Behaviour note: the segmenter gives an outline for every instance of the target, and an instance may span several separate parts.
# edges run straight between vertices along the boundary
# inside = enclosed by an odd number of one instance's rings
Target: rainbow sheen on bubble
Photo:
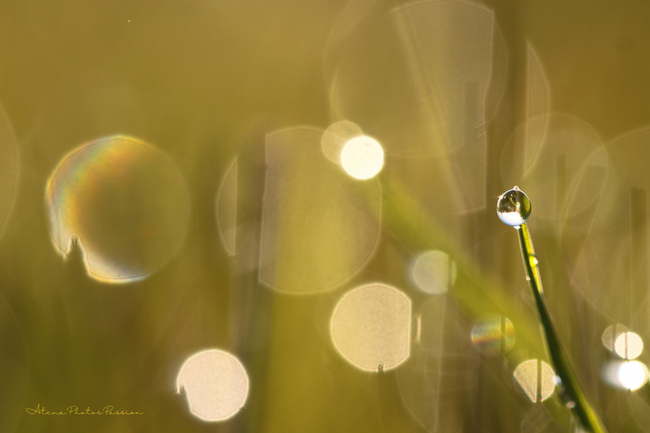
[[[184,238],[189,217],[189,197],[181,174],[171,159],[153,146],[137,139],[125,136],[112,136],[85,144],[67,154],[56,167],[48,181],[46,191],[46,203],[49,215],[51,239],[58,253],[67,258],[77,245],[81,250],[88,275],[101,282],[122,283],[144,279],[167,262],[178,250]]]
[[[515,331],[512,322],[507,318],[500,316],[495,316],[477,323],[473,328],[471,334],[471,340],[475,347],[481,352],[487,354],[505,354],[512,348],[515,342]]]

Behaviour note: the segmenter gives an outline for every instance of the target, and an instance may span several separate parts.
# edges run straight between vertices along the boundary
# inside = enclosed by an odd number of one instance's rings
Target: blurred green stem
[[[586,397],[577,380],[570,366],[567,358],[561,346],[544,302],[541,278],[539,271],[538,262],[527,225],[524,223],[516,228],[518,233],[524,264],[529,282],[540,317],[548,349],[558,377],[562,382],[564,396],[567,397],[565,403],[570,406],[573,412],[579,420],[583,428],[592,433],[606,433],[607,431]]]

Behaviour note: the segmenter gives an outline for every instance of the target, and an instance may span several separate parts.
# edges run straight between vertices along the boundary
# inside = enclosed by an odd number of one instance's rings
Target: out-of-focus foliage
[[[517,184],[532,200],[531,229],[543,277],[548,310],[579,382],[610,432],[646,432],[650,423],[649,355],[639,345],[650,341],[649,210],[650,107],[648,5],[629,2],[376,0],[91,2],[65,0],[54,2],[7,1],[0,4],[0,183],[0,432],[226,431],[231,432],[567,432],[575,426],[548,370],[550,362],[522,265],[515,231],[500,222],[494,210],[499,195]],[[130,164],[100,157],[70,173],[68,190],[84,192],[75,209],[48,206],[48,180],[73,149],[98,139],[121,135],[152,146],[156,153]],[[87,239],[100,239],[118,256],[109,272],[134,269],[120,285],[88,275],[88,246],[81,241],[64,245],[66,257],[58,255],[52,222],[72,213]],[[362,136],[374,139],[383,150],[359,148],[344,164],[384,164],[374,178],[354,179],[344,171],[339,153],[348,140]],[[208,376],[180,375],[184,365],[198,353],[219,354]],[[70,407],[96,412],[109,406],[133,415],[72,414]],[[209,422],[191,414],[192,406],[219,420]],[[636,391],[629,390],[638,378],[647,380]],[[44,415],[37,408],[67,415]]]

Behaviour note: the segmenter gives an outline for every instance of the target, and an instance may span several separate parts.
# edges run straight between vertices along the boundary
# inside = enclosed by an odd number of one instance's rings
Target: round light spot
[[[625,389],[632,390],[638,389],[648,381],[648,370],[646,366],[640,362],[636,361],[630,361],[622,364],[619,370],[618,377],[621,384]]]
[[[553,370],[549,365],[542,361],[536,360],[528,360],[519,365],[513,374],[514,378],[531,402],[540,402],[546,400],[553,393],[555,386],[555,375]]]
[[[614,344],[614,352],[623,359],[635,359],[643,352],[643,342],[641,338],[638,334],[631,332],[624,332],[617,337]]]
[[[50,219],[50,234],[57,252],[64,257],[68,256],[76,244],[81,248],[88,274],[93,278],[104,282],[121,283],[143,279],[167,262],[176,252],[184,238],[189,217],[189,198],[182,176],[172,161],[155,147],[133,138],[122,136],[113,136],[86,144],[72,151],[62,159],[49,179],[46,192],[46,201]]]
[[[347,121],[339,121],[329,126],[325,131],[322,137],[321,144],[323,152],[327,158],[336,163],[341,164],[341,153],[344,146],[347,142],[354,138],[362,135],[362,130],[354,123]]]
[[[504,354],[512,348],[515,342],[515,331],[512,322],[507,318],[500,316],[496,316],[478,323],[473,327],[471,334],[471,340],[475,347],[481,352],[487,354]]]
[[[413,268],[413,280],[416,286],[423,292],[436,295],[446,293],[449,287],[453,285],[455,281],[457,272],[455,263],[449,257],[445,252],[434,250],[421,254],[417,259]]]
[[[384,151],[380,144],[375,140],[367,136],[360,136],[349,141],[345,144],[341,153],[341,163],[345,171],[354,178],[363,180],[372,178],[380,172],[384,163]]]
[[[333,289],[364,268],[375,252],[381,235],[381,222],[382,196],[379,181],[359,182],[345,174],[341,168],[323,157],[320,144],[323,134],[321,130],[301,127],[268,133],[266,137],[266,180],[264,188],[259,267],[260,282],[271,288],[285,293],[304,294]]]
[[[239,411],[246,401],[249,385],[249,381],[244,368],[238,359],[228,353],[218,350],[208,350],[194,355],[187,360],[182,367],[177,380],[177,393],[185,392],[189,403],[191,412],[199,418],[210,421],[221,421],[232,417]]]
[[[642,363],[638,361],[625,361],[620,360],[607,363],[603,369],[603,380],[615,388],[625,389],[633,391],[639,389],[648,382],[649,375],[648,368]]]
[[[410,351],[411,302],[405,294],[394,288],[377,284],[356,288],[345,295],[335,309],[332,319],[331,330],[334,343],[345,359],[361,369],[372,371],[386,370],[397,367],[408,358]]]

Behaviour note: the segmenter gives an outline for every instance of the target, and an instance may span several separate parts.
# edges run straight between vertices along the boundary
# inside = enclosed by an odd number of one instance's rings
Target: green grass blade
[[[579,384],[564,352],[561,346],[545,304],[543,296],[543,288],[537,260],[529,231],[527,225],[525,223],[517,227],[523,260],[528,279],[539,314],[549,353],[557,375],[560,379],[564,388],[564,394],[572,404],[571,409],[580,422],[583,428],[592,433],[606,433],[607,431]]]

